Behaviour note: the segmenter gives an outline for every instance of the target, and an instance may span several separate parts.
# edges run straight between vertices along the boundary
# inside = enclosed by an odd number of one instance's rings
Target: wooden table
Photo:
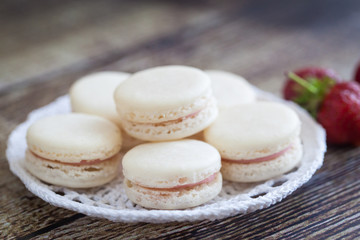
[[[284,71],[310,65],[334,68],[346,79],[351,79],[355,64],[360,58],[360,1],[353,0],[293,1],[279,0],[237,1],[233,0],[217,1],[213,0],[191,1],[122,1],[110,0],[100,1],[80,0],[51,1],[47,0],[21,1],[7,1],[0,3],[0,177],[0,239],[18,238],[22,239],[39,238],[96,239],[125,238],[129,239],[152,238],[180,239],[187,238],[214,239],[360,239],[360,149],[355,147],[329,147],[323,166],[310,181],[281,202],[266,209],[213,222],[207,221],[158,224],[133,224],[115,223],[52,206],[27,191],[21,181],[10,172],[5,155],[7,137],[16,125],[24,121],[29,112],[67,93],[70,86],[77,78],[93,71],[114,70],[133,72],[153,66],[169,64],[184,64],[206,69],[223,69],[242,75],[254,85],[276,94],[280,94]]]

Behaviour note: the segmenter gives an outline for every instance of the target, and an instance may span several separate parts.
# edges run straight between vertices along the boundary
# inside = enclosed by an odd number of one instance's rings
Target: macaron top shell
[[[27,132],[27,143],[30,150],[37,155],[46,159],[72,163],[78,163],[83,160],[87,161],[96,160],[103,160],[109,158],[118,153],[121,147],[122,140],[119,128],[112,122],[104,118],[91,115],[74,113],[66,114],[52,116],[40,119],[30,126]]]
[[[283,104],[271,102],[255,102],[225,109],[221,111],[218,117],[212,125],[204,131],[204,136],[206,141],[218,149],[222,157],[231,160],[252,159],[267,156],[278,152],[289,146],[299,135],[301,123],[296,113],[290,108]]]
[[[219,108],[229,107],[241,104],[254,102],[256,99],[256,95],[254,91],[248,82],[242,77],[228,72],[216,70],[208,70],[204,71],[209,75],[212,83],[213,93],[218,103]]]
[[[79,112],[92,114],[101,116],[106,118],[117,123],[120,123],[120,118],[117,112],[113,96],[115,90],[118,85],[130,76],[130,74],[121,72],[115,72],[108,71],[104,72],[100,72],[88,75],[76,81],[72,86],[70,90],[70,96],[72,108],[73,112]]]
[[[127,152],[123,159],[123,172],[125,177],[131,181],[139,185],[152,188],[169,188],[181,185],[192,184],[200,182],[213,174],[219,171],[221,166],[220,155],[216,149],[207,143],[195,140],[181,140],[179,141],[174,141],[155,143],[150,143],[139,145]]]
[[[181,66],[163,66],[149,69],[135,73],[127,80],[122,83],[116,90],[114,95],[116,103],[122,107],[118,110],[124,113],[126,112],[139,111],[147,113],[156,112],[172,109],[177,109],[191,104],[211,91],[211,82],[208,76],[202,71],[193,67]]]

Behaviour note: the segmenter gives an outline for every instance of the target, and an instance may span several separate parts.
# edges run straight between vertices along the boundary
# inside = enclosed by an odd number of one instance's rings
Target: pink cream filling
[[[192,118],[199,114],[202,110],[199,110],[186,116],[180,119],[184,119],[183,120],[185,119]]]
[[[63,162],[56,160],[52,160],[44,158],[36,154],[29,150],[31,154],[32,154],[38,158],[40,158],[42,160],[47,161],[54,162],[66,165],[77,166],[91,165],[95,165],[111,159],[112,159],[112,157],[107,159],[102,160],[98,159],[92,160],[81,160],[80,162],[74,163]]]
[[[224,161],[232,163],[246,164],[259,163],[267,161],[275,160],[274,159],[279,157],[289,150],[291,149],[292,145],[289,145],[289,146],[279,152],[263,157],[251,159],[242,159],[236,160],[226,159],[222,159],[222,161]]]
[[[201,181],[196,183],[192,183],[183,185],[179,185],[169,188],[153,188],[141,186],[142,187],[153,190],[165,190],[167,191],[184,189],[185,188],[192,188],[202,184],[208,183],[213,181],[216,177],[217,173],[215,173],[213,174]]]
[[[154,123],[154,125],[160,124],[175,123],[182,122],[182,121],[187,119],[196,117],[202,110],[199,110],[195,112],[185,116],[186,117],[183,117],[173,120],[166,121],[158,123]]]

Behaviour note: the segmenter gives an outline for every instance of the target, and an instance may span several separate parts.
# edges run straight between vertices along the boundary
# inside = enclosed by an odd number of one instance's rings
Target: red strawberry
[[[288,75],[289,79],[293,79],[294,83],[302,87],[302,91],[292,100],[298,103],[312,114],[325,129],[327,133],[327,142],[335,144],[346,144],[351,143],[356,144],[360,144],[360,85],[355,82],[336,82],[336,80],[326,77],[322,79],[312,78],[307,80],[293,73],[291,71]]]
[[[349,143],[360,144],[360,85],[355,82],[343,82],[335,85],[325,97],[318,112],[317,119],[320,124],[325,128],[327,135],[327,142],[335,144],[344,144]]]
[[[294,71],[294,75],[295,74],[306,81],[311,82],[315,80],[333,79],[336,82],[340,82],[340,79],[334,70],[330,69],[314,67],[307,67]],[[298,84],[287,76],[288,77],[283,89],[283,94],[285,99],[290,100],[295,100],[303,93],[305,89],[303,86]]]
[[[360,61],[359,63],[356,70],[355,74],[354,78],[355,76],[354,81],[355,81],[359,83],[360,83]]]

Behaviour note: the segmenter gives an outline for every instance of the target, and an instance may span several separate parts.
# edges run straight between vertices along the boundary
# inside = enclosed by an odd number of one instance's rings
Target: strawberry
[[[358,82],[359,84],[360,82],[360,61],[355,72],[354,81]]]
[[[288,100],[292,100],[304,108],[315,118],[320,104],[326,95],[333,85],[334,85],[341,80],[334,71],[330,69],[319,68],[311,67],[307,67],[287,74],[287,80],[284,86],[283,91],[284,98]]]
[[[295,74],[306,81],[311,82],[318,79],[319,80],[325,80],[332,79],[336,82],[340,82],[340,79],[334,70],[326,68],[310,67],[307,67],[294,71],[294,75]],[[297,83],[287,76],[288,77],[283,89],[283,94],[285,99],[294,101],[297,98],[301,95],[302,95],[305,89],[306,88],[301,85],[297,84]],[[326,86],[317,86],[320,88],[325,88]],[[321,84],[323,83],[319,82],[316,84],[323,85]],[[324,83],[324,85],[327,85],[327,83]]]
[[[345,144],[349,143],[360,144],[360,85],[355,82],[342,82],[334,85],[324,99],[319,109],[317,116],[318,122],[325,128],[327,135],[327,142],[335,144]]]
[[[360,85],[355,82],[337,82],[339,79],[334,79],[327,76],[322,78],[310,77],[312,78],[305,79],[292,72],[288,73],[288,78],[293,80],[294,84],[303,87],[292,100],[296,102],[306,109],[325,129],[327,133],[327,142],[334,144],[346,144],[351,143],[356,144],[360,144]]]

